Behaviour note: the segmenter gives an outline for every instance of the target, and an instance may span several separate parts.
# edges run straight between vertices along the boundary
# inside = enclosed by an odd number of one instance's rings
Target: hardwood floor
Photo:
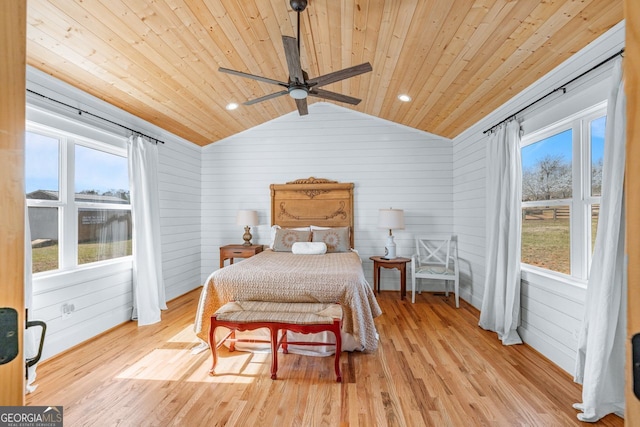
[[[344,353],[342,357],[343,383],[335,383],[332,357],[313,357],[290,354],[279,357],[278,381],[270,380],[270,358],[268,354],[220,351],[218,377],[209,377],[210,351],[192,355],[190,349],[197,343],[192,328],[200,289],[169,302],[160,324],[139,328],[131,321],[38,366],[37,391],[27,396],[27,405],[63,405],[65,426],[215,426],[421,426],[558,426],[581,425],[571,404],[580,400],[580,389],[567,374],[526,345],[503,347],[495,335],[478,327],[478,311],[463,301],[459,310],[454,308],[453,297],[423,293],[415,304],[399,300],[399,292],[385,292],[378,298],[384,314],[376,320],[380,335],[380,345],[375,353]],[[623,420],[611,415],[594,425],[623,426]]]

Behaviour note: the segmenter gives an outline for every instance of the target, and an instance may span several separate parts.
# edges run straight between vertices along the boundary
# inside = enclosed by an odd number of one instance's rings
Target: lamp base
[[[252,236],[250,232],[250,228],[249,226],[245,226],[245,232],[243,235],[243,239],[244,241],[243,246],[251,246],[252,244],[251,242]]]
[[[385,246],[385,258],[388,259],[395,259],[396,257],[396,245],[393,238],[393,235],[389,235]]]

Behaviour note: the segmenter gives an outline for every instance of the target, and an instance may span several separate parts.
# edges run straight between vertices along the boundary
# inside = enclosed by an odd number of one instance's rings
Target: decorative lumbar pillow
[[[327,245],[323,242],[297,242],[292,245],[292,252],[295,254],[318,255],[325,254],[327,251]]]
[[[270,242],[269,246],[272,250],[273,249],[277,231],[278,230],[283,229],[278,225],[272,225],[270,231]],[[303,231],[309,231],[311,227],[302,227],[298,228],[292,228],[292,230]]]
[[[312,242],[324,242],[327,247],[327,253],[336,252],[347,252],[350,250],[349,231],[349,227],[336,227],[323,230],[314,229],[313,233]]]
[[[311,232],[308,230],[304,231],[300,230],[288,229],[277,229],[275,237],[273,247],[273,251],[287,252],[291,252],[293,244],[297,242],[307,242],[310,240],[310,236]]]

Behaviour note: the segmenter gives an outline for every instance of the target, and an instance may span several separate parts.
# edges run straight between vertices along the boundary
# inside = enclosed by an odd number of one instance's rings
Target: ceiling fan
[[[299,115],[308,115],[308,110],[306,97],[311,96],[356,105],[360,103],[361,99],[321,89],[320,87],[368,72],[372,71],[372,67],[368,62],[310,79],[305,71],[301,69],[300,54],[300,14],[307,7],[307,0],[290,0],[290,4],[293,10],[297,12],[297,39],[289,36],[282,36],[283,45],[289,73],[288,81],[284,82],[264,77],[242,72],[220,67],[218,71],[281,86],[284,90],[244,102],[244,105],[250,105],[288,94],[295,100]]]

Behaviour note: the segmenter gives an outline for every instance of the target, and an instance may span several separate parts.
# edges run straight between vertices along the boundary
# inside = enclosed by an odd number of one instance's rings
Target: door
[[[24,405],[24,388],[25,368],[23,355],[24,307],[24,160],[26,53],[26,2],[22,0],[1,0],[0,5],[0,51],[3,57],[0,67],[0,80],[3,86],[0,104],[0,308],[10,308],[1,311],[6,314],[11,314],[13,308],[17,313],[17,323],[18,355],[12,360],[0,365],[0,376],[2,383],[0,390],[0,406],[11,406]],[[5,350],[10,346],[5,342],[2,346]],[[2,315],[5,322],[8,316]]]
[[[636,0],[625,0],[626,39],[625,44],[624,72],[625,88],[627,100],[627,140],[625,189],[626,207],[628,274],[628,308],[627,375],[625,418],[625,424],[629,426],[640,426],[640,401],[633,392],[633,387],[631,367],[631,337],[640,333],[640,272],[640,216],[640,169],[638,165],[640,161],[640,92],[640,2]]]

